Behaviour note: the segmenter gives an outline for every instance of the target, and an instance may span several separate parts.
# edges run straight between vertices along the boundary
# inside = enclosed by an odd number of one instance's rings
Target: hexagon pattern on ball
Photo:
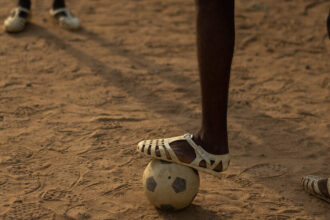
[[[160,209],[168,211],[171,210],[179,210],[185,208],[191,204],[198,192],[199,188],[199,175],[197,171],[191,168],[181,165],[173,163],[165,162],[158,160],[152,160],[148,165],[145,170],[143,176],[143,182],[145,193],[149,201],[156,207]]]
[[[177,193],[182,192],[186,190],[186,183],[185,179],[179,178],[181,177],[176,177],[176,178],[172,184],[172,186],[175,192]]]
[[[153,177],[149,177],[146,181],[146,186],[147,190],[152,191],[150,192],[154,192],[155,188],[156,188],[157,184]]]

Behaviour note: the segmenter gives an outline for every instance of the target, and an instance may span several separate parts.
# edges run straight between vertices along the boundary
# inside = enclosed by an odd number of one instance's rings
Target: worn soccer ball
[[[163,210],[179,210],[184,208],[190,205],[194,199],[198,192],[199,188],[199,175],[197,171],[189,167],[181,165],[160,160],[152,160],[148,165],[145,170],[143,176],[143,184],[145,193],[149,201],[156,207]]]

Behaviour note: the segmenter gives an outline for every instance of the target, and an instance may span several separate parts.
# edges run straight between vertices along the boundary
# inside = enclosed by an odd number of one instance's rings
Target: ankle
[[[66,7],[65,2],[64,0],[54,0],[53,6],[53,10],[62,9],[60,8],[65,8]]]
[[[30,10],[31,8],[31,1],[29,0],[21,0],[18,2],[18,6],[25,9]]]
[[[227,133],[226,133],[222,135],[217,135],[207,134],[201,130],[193,135],[193,139],[196,143],[197,144],[203,147],[203,149],[207,151],[209,153],[219,155],[223,154],[227,154],[229,153],[228,142]]]

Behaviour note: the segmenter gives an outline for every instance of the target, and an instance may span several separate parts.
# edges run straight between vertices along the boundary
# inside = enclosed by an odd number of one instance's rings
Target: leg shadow
[[[20,38],[33,35],[33,36],[41,38],[56,45],[59,48],[64,50],[74,58],[77,60],[80,65],[89,67],[93,73],[103,77],[107,83],[111,86],[119,88],[135,99],[147,106],[149,110],[160,115],[169,120],[181,129],[188,131],[192,129],[191,124],[177,120],[178,116],[183,116],[196,111],[196,110],[174,100],[165,100],[151,92],[150,89],[142,85],[132,77],[126,76],[118,69],[114,68],[77,48],[67,43],[54,34],[50,32],[46,29],[36,24],[30,24],[28,31],[12,36]]]

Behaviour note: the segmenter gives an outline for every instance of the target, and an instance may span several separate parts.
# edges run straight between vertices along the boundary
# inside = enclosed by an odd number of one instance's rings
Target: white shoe
[[[26,26],[26,24],[28,20],[30,14],[30,10],[20,7],[18,7],[12,10],[10,15],[4,22],[4,27],[5,31],[10,32],[18,32],[23,31]]]
[[[56,19],[60,26],[66,29],[72,30],[76,30],[80,28],[80,20],[72,14],[72,13],[69,9],[65,8],[55,9],[57,10],[51,9],[50,11],[50,15],[54,17]]]

